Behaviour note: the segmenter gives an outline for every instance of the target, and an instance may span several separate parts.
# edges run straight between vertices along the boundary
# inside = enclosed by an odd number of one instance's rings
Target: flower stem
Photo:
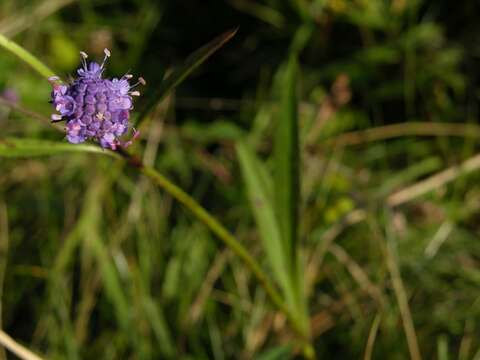
[[[25,360],[42,360],[41,358],[32,352],[28,349],[18,343],[7,334],[4,331],[0,330],[0,344],[9,350],[19,358]]]
[[[309,335],[305,331],[302,321],[298,317],[294,316],[283,300],[281,296],[271,283],[268,277],[256,260],[252,257],[243,245],[214,217],[204,208],[188,194],[161,174],[151,167],[144,166],[141,161],[125,151],[120,151],[120,154],[125,157],[130,164],[139,169],[144,175],[148,177],[157,185],[163,189],[193,213],[193,215],[205,225],[229,248],[241,259],[254,275],[269,297],[273,304],[280,311],[284,313],[294,330],[298,335],[301,341],[303,354],[306,359],[315,359],[315,351],[310,342]]]
[[[301,322],[297,317],[293,316],[290,310],[261,267],[256,260],[252,257],[244,246],[214,217],[194,199],[184,191],[161,174],[152,167],[145,166],[141,160],[120,147],[117,151],[131,166],[137,169],[193,213],[193,215],[205,225],[229,248],[237,255],[252,272],[261,286],[262,286],[272,302],[286,317],[302,340],[306,342],[308,336],[305,332]]]
[[[215,218],[197,202],[193,198],[154,169],[135,162],[135,168],[140,165],[140,171],[149,178],[156,184],[167,192],[193,213],[193,215],[205,225],[229,248],[238,256],[253,273],[270,298],[272,302],[279,310],[285,314],[295,329],[301,337],[305,336],[302,326],[291,313],[278,292],[270,282],[269,279],[261,267],[253,257],[248,252],[244,246]],[[129,154],[124,153],[121,155],[126,155],[131,162],[132,159]]]
[[[42,76],[48,78],[56,74],[49,68],[33,55],[25,49],[14,42],[5,37],[4,35],[0,34],[0,46],[4,48],[15,55],[30,66]]]

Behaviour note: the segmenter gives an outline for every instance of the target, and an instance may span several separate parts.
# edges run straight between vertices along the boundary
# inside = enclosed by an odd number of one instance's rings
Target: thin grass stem
[[[386,243],[384,249],[386,259],[386,263],[392,283],[395,296],[397,301],[404,330],[411,359],[414,360],[421,360],[422,358],[419,346],[418,339],[413,321],[413,319],[409,304],[408,297],[401,275],[397,258],[394,236],[391,229],[387,226]]]
[[[14,354],[19,358],[23,360],[43,360],[41,358],[23,346],[18,343],[2,330],[0,330],[0,344],[2,345]]]
[[[229,248],[242,260],[255,276],[259,283],[264,289],[274,305],[285,314],[297,332],[303,337],[305,336],[301,325],[296,318],[292,316],[290,311],[262,268],[257,262],[232,234],[216,219],[187,193],[174,184],[161,174],[151,167],[143,166],[139,166],[138,162],[134,162],[135,167],[139,167],[141,172],[156,184],[172,196],[184,206],[193,213],[193,215],[205,225]],[[132,157],[125,152],[123,153],[131,163]]]

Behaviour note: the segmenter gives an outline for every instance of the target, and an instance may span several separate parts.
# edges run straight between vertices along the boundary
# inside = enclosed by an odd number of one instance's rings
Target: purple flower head
[[[78,78],[70,84],[63,84],[57,76],[49,79],[52,85],[51,101],[57,113],[51,116],[52,121],[66,121],[67,140],[71,143],[77,144],[92,139],[98,142],[102,147],[114,150],[119,146],[127,146],[131,144],[131,140],[123,143],[119,138],[127,132],[130,126],[129,121],[130,112],[133,108],[133,102],[132,97],[141,95],[138,91],[131,90],[139,84],[145,85],[145,81],[141,77],[135,85],[129,85],[132,75],[128,74],[119,79],[115,78],[111,80],[102,78],[106,60],[111,56],[109,50],[105,49],[105,58],[101,64],[93,62],[87,63],[88,54],[80,52],[82,59],[82,68],[77,70]],[[133,140],[138,136],[138,132],[134,131]]]

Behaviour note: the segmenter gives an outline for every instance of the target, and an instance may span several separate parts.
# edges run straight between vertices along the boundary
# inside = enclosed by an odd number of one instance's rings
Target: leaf
[[[287,296],[290,294],[288,276],[279,226],[276,219],[272,202],[268,194],[269,186],[272,182],[262,165],[248,144],[241,140],[237,145],[236,149],[247,190],[250,203],[265,251],[269,262],[273,270],[276,279],[282,287]]]
[[[296,81],[297,65],[296,60],[292,57],[284,70],[283,76],[280,83],[281,89],[281,111],[275,137],[275,172],[274,176],[275,188],[275,208],[286,254],[286,258],[290,260],[289,267],[289,271],[296,269],[296,253],[298,233],[299,189],[299,163],[298,124],[298,103],[296,93]]]
[[[143,296],[142,306],[155,336],[157,340],[159,349],[164,353],[166,357],[172,358],[174,354],[175,348],[168,326],[168,324],[163,314],[159,309],[156,304],[151,297]]]
[[[262,21],[278,28],[282,28],[285,26],[286,20],[282,13],[274,8],[257,3],[257,2],[241,0],[229,0],[229,3],[235,8],[240,11],[248,14],[257,18]]]
[[[183,65],[176,69],[163,81],[155,92],[147,99],[146,104],[140,114],[137,126],[139,127],[153,107],[163,99],[199,66],[203,63],[234,36],[238,29],[234,29],[228,31],[217,37],[190,55],[185,61]]]
[[[291,345],[281,345],[283,346],[278,346],[265,351],[261,353],[255,357],[255,360],[284,360],[291,359],[292,357],[292,349]]]
[[[23,157],[44,156],[60,154],[76,152],[85,152],[103,154],[103,155],[118,156],[114,152],[102,149],[98,146],[90,144],[72,144],[65,142],[58,142],[46,140],[32,139],[7,138],[3,139],[0,139],[0,157],[8,157],[10,158]]]
[[[112,303],[118,321],[122,329],[126,330],[130,329],[131,311],[131,307],[127,298],[123,290],[122,283],[116,268],[114,262],[102,240],[96,233],[90,232],[90,236],[85,238],[87,245],[94,255],[97,262],[105,289],[106,295]]]
[[[278,221],[284,255],[286,271],[288,272],[289,289],[290,293],[286,293],[288,303],[294,310],[295,316],[300,319],[305,332],[308,333],[308,313],[302,278],[303,270],[303,265],[299,260],[299,250],[298,228],[300,189],[300,168],[298,118],[298,101],[296,93],[298,66],[295,56],[291,56],[288,63],[282,70],[279,84],[281,105],[281,110],[275,136],[274,160],[275,170],[274,177],[275,213]]]

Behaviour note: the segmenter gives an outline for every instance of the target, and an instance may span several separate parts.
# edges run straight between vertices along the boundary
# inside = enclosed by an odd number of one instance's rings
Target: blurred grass
[[[153,107],[139,142],[133,149],[149,166],[160,169],[220,219],[278,283],[289,266],[271,259],[284,257],[282,241],[294,216],[283,214],[279,223],[274,197],[288,194],[287,188],[273,186],[275,174],[292,175],[291,165],[300,167],[298,233],[299,277],[305,281],[311,336],[318,358],[406,359],[412,354],[414,332],[422,359],[478,359],[480,354],[479,259],[478,224],[480,188],[476,162],[479,90],[478,5],[472,2],[385,0],[354,1],[338,0],[186,2],[142,0],[115,0],[109,1],[5,0],[0,3],[0,32],[36,54],[65,78],[74,73],[79,49],[100,57],[104,46],[113,50],[108,75],[139,74],[149,82],[137,108],[144,108],[161,88],[160,83],[168,69],[181,65],[188,54],[228,28],[241,27],[234,40],[194,72],[175,92]],[[123,164],[95,154],[73,153],[66,142],[42,158],[0,159],[0,251],[0,277],[4,276],[1,304],[3,329],[21,343],[50,359],[118,358],[245,359],[286,359],[301,356],[300,348],[283,314],[276,311],[245,266],[167,195]],[[2,50],[0,54],[0,89],[15,89],[21,101],[14,109],[0,103],[0,153],[13,155],[6,139],[15,139],[31,150],[37,144],[57,144],[63,136],[31,118],[27,110],[49,117],[49,83]],[[292,131],[276,132],[287,113],[298,126],[300,163],[286,162],[283,169],[276,156],[287,156]],[[292,55],[298,56],[299,71],[295,87],[277,80]],[[298,96],[298,112],[286,110],[278,92]],[[245,162],[261,165],[245,180]],[[234,144],[246,137],[247,142],[237,159]],[[267,221],[274,223],[269,231],[255,224]],[[403,201],[392,203],[391,198],[403,192]],[[292,284],[302,290],[300,280]]]

